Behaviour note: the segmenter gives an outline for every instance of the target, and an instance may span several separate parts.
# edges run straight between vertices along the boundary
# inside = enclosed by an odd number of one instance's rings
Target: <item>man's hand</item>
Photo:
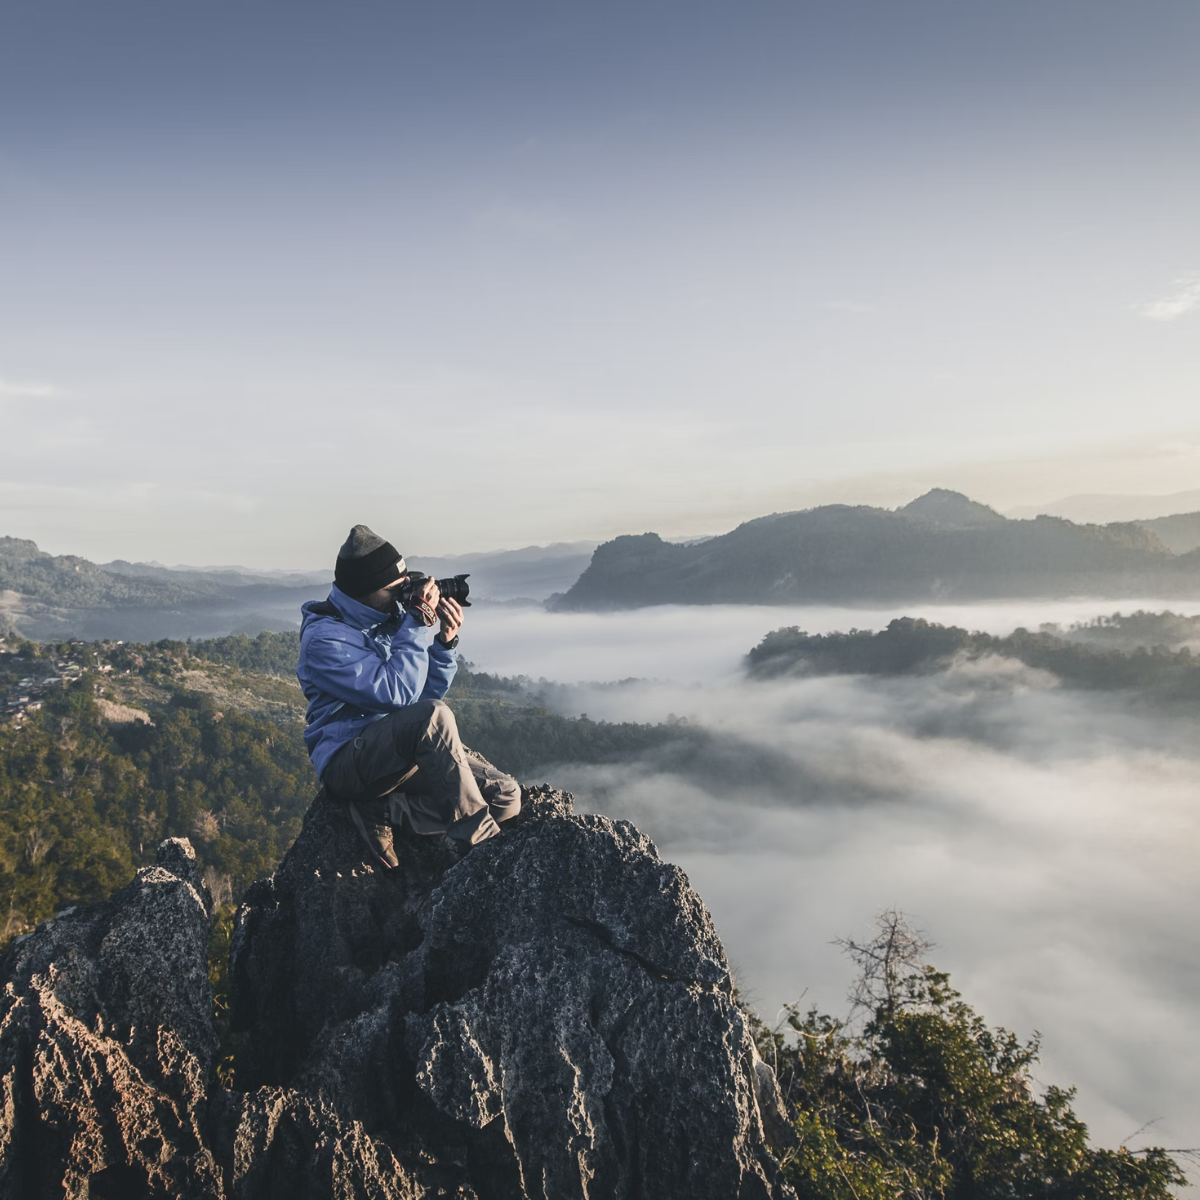
[[[435,581],[431,578],[424,581],[419,592],[413,596],[409,603],[409,614],[426,627],[432,626],[437,618],[437,609],[441,599],[440,591]]]
[[[429,605],[432,610],[437,611],[441,598],[441,594],[436,582],[433,578],[428,578],[421,587],[420,595]]]
[[[436,610],[441,621],[441,626],[438,638],[444,645],[454,640],[463,622],[463,613],[460,604],[452,598],[446,597],[440,599]]]

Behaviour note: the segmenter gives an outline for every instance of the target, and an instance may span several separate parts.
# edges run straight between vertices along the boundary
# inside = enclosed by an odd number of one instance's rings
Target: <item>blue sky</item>
[[[507,4],[45,3],[0,8],[0,530],[88,556],[300,566],[323,564],[353,520],[380,527],[407,553],[452,552],[656,529],[668,536],[718,532],[753,514],[833,500],[895,504],[934,484],[960,487],[999,507],[1041,503],[1070,492],[1168,492],[1200,487],[1200,9],[1192,3]]]

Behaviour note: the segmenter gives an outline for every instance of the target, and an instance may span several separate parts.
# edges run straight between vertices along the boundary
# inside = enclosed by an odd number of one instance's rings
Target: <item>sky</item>
[[[654,530],[671,537],[719,533],[756,514],[829,502],[901,504],[931,486],[952,486],[1005,510],[1079,493],[1164,494],[1200,488],[1200,7],[1180,2],[847,3],[369,3],[9,1],[0,16],[0,532],[89,557],[312,568],[328,563],[350,524],[365,520],[409,555],[457,553]]]

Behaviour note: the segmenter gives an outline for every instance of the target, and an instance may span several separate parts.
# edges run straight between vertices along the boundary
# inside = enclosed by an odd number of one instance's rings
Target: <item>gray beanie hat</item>
[[[335,570],[335,583],[344,594],[353,597],[367,595],[403,577],[407,570],[404,560],[395,547],[362,523],[353,527],[338,554]]]

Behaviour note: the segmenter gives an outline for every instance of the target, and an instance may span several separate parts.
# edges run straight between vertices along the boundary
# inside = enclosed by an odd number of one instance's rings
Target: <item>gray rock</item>
[[[709,913],[677,867],[661,862],[652,843],[628,823],[573,814],[570,795],[541,787],[528,792],[522,816],[462,860],[438,838],[399,840],[400,869],[384,874],[370,866],[343,809],[318,796],[279,872],[251,888],[237,916],[231,965],[235,1022],[243,1033],[234,1092],[218,1086],[211,1070],[218,1049],[206,970],[210,907],[191,846],[181,839],[162,843],[155,863],[103,904],[66,911],[8,949],[0,965],[7,983],[0,1001],[0,1200],[181,1197],[191,1200],[367,1200],[682,1197],[692,1200],[772,1200],[790,1195],[764,1142],[764,1118],[778,1141],[788,1133],[773,1076],[755,1053]]]
[[[170,839],[159,847],[156,865],[139,871],[131,883],[102,904],[66,910],[11,946],[0,964],[6,984],[0,1000],[0,1200],[186,1198],[190,1200],[263,1200],[276,1197],[345,1197],[357,1200],[409,1200],[423,1194],[386,1149],[319,1099],[276,1090],[239,1096],[211,1086],[211,1068],[217,1045],[207,973],[209,911],[194,853],[186,840]]]
[[[401,1167],[386,1144],[372,1140],[358,1123],[344,1121],[325,1100],[288,1090],[263,1088],[251,1093],[221,1092],[213,1106],[213,1133],[219,1159],[225,1169],[229,1200],[287,1197],[291,1200],[337,1198],[360,1200],[417,1200],[425,1193]]]
[[[765,1145],[757,1095],[767,1095],[756,1069],[750,1032],[734,999],[728,965],[708,912],[679,869],[661,862],[652,843],[628,823],[572,814],[569,795],[541,788],[529,794],[522,817],[460,862],[435,839],[400,840],[401,868],[386,875],[362,864],[361,847],[339,807],[319,799],[279,873],[249,893],[238,917],[233,959],[235,1020],[249,1035],[249,1051],[239,1061],[239,1084],[287,1088],[326,1098],[337,1112],[387,1142],[430,1194],[523,1197],[767,1198],[789,1194]]]
[[[0,1086],[3,1090],[0,1130],[0,1197],[29,1200],[45,1197],[160,1195],[215,1198],[221,1194],[218,1172],[201,1133],[209,1070],[216,1046],[206,965],[209,925],[207,907],[193,884],[195,860],[188,842],[164,842],[157,865],[140,870],[134,880],[105,903],[64,913],[10,948],[0,966],[6,985],[0,1004]]]
[[[752,1039],[750,1045],[750,1056],[754,1091],[763,1125],[772,1145],[778,1148],[790,1149],[799,1145],[799,1137],[791,1121],[774,1069],[761,1058],[756,1044]]]

